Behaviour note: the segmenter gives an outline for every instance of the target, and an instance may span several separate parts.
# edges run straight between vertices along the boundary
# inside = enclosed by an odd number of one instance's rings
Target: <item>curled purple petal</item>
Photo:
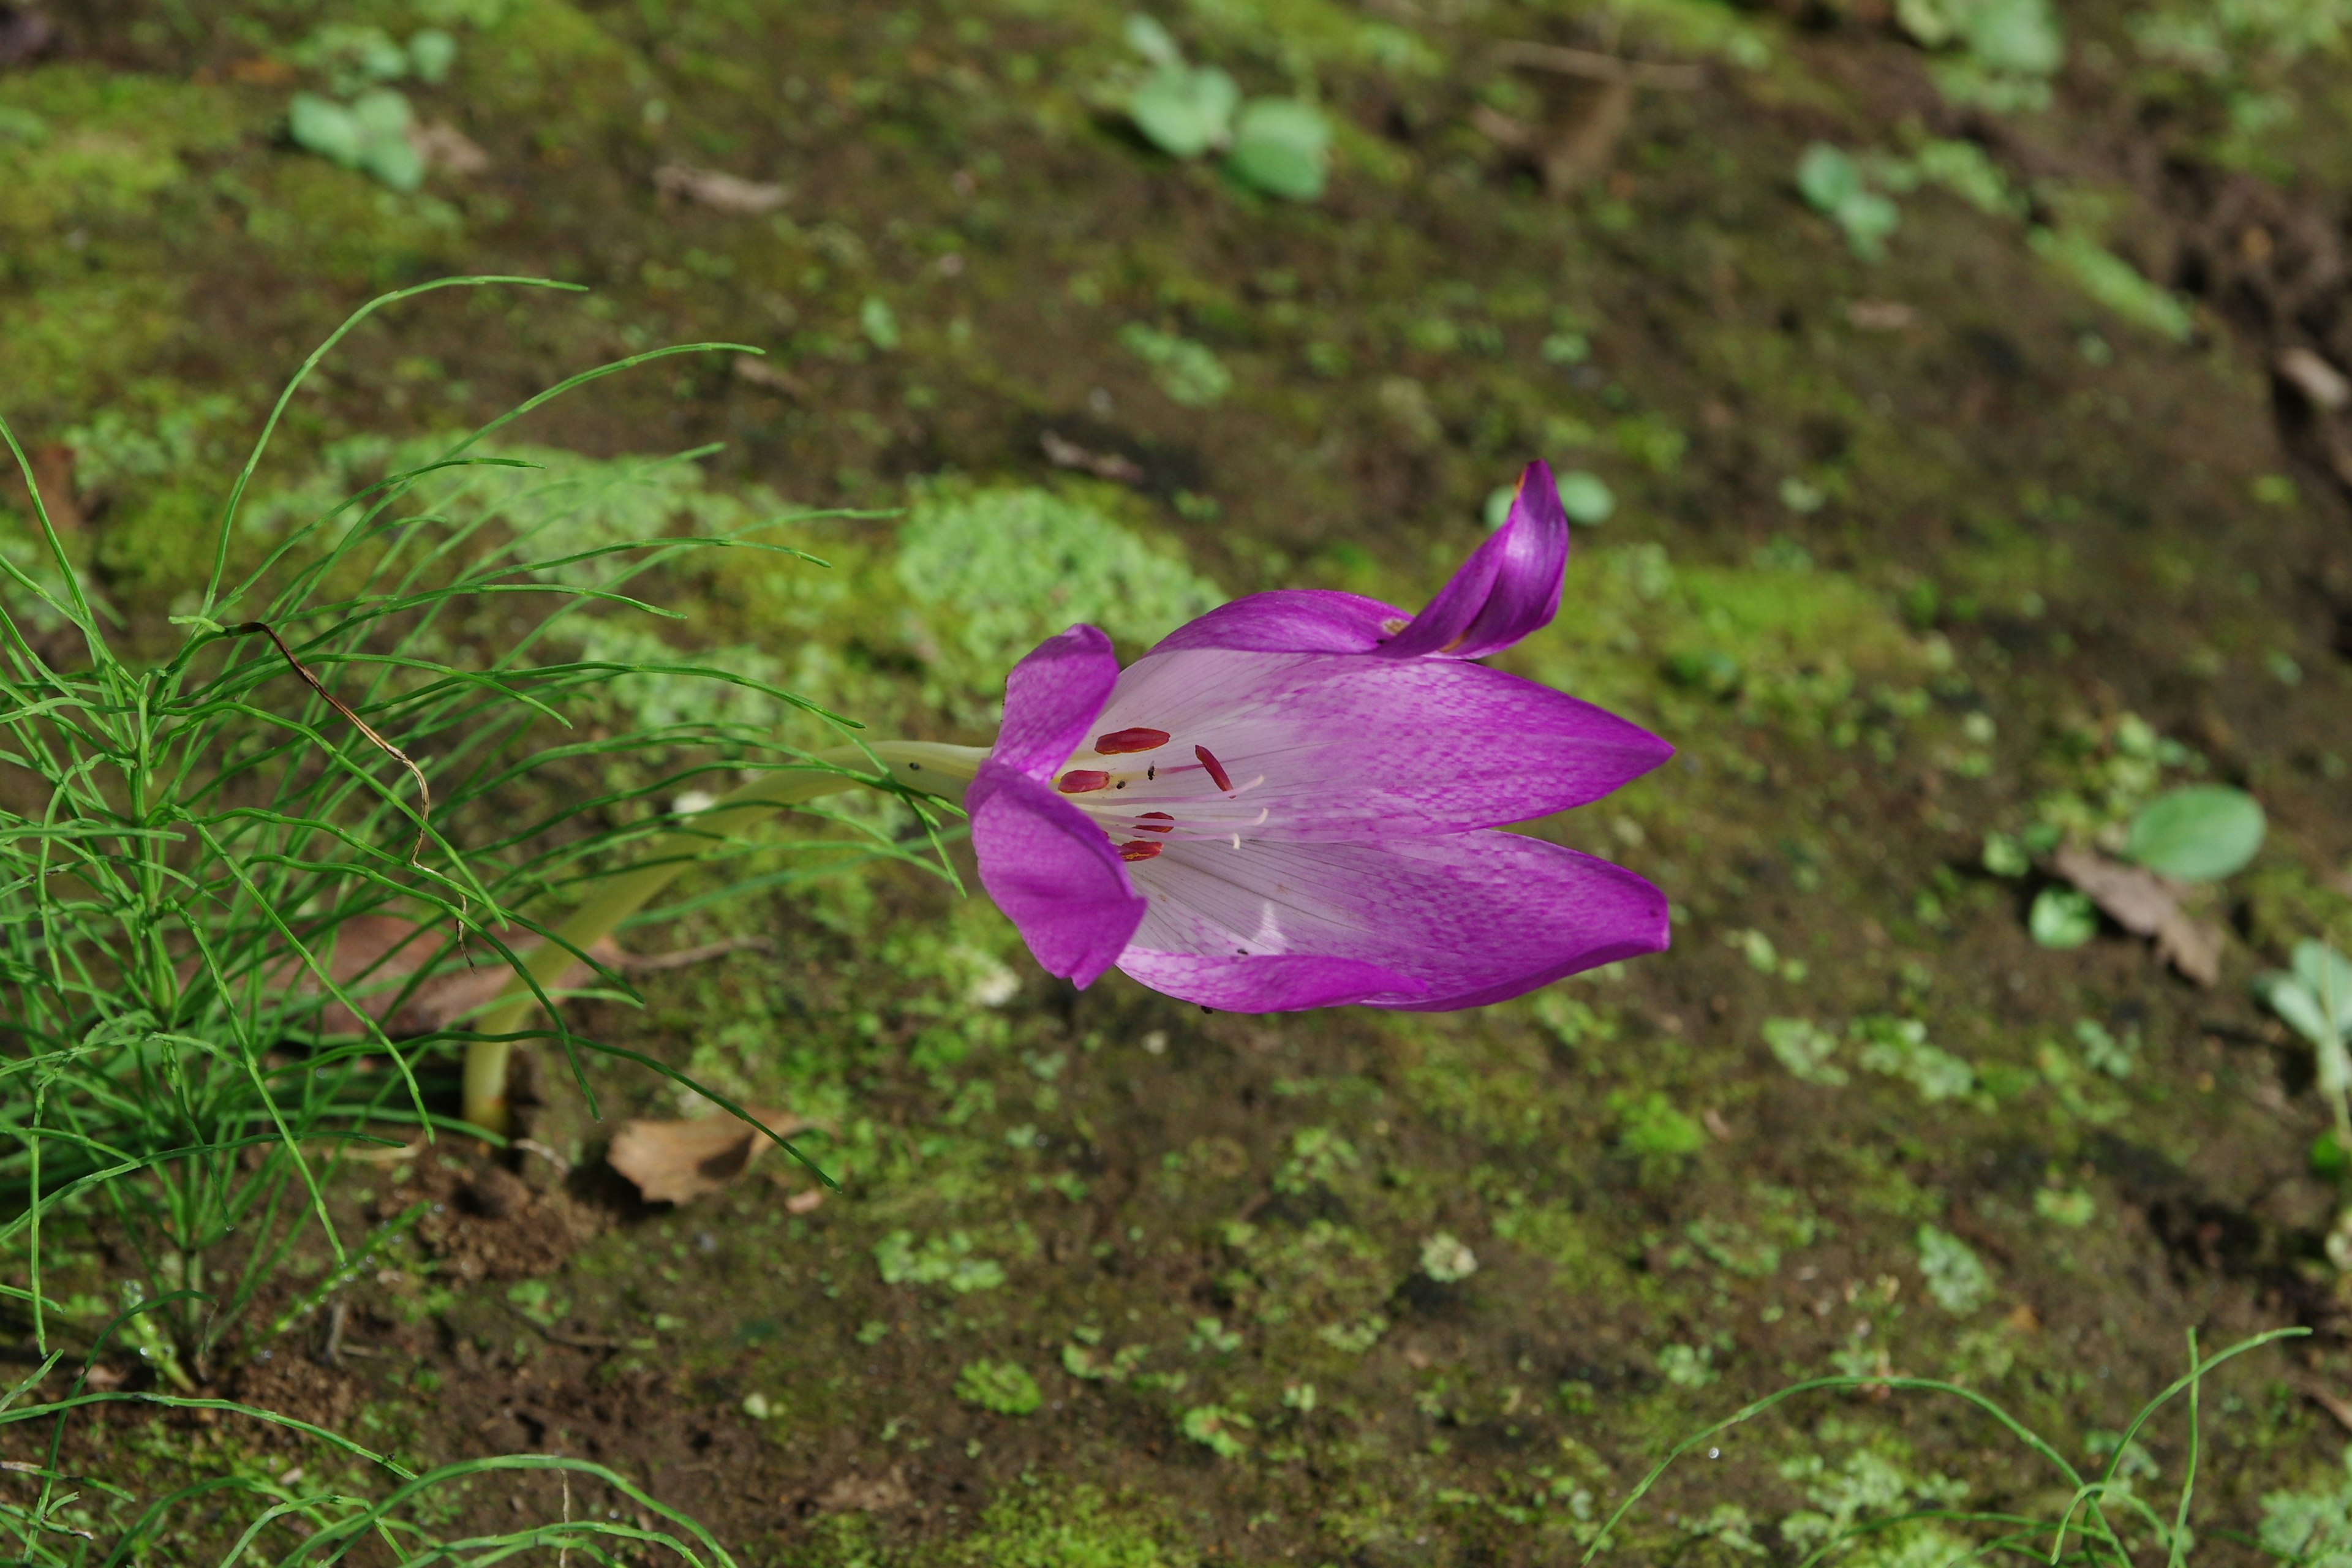
[[[1646,880],[1607,861],[1539,840],[1495,831],[1372,843],[1178,843],[1135,868],[1134,879],[1150,908],[1118,966],[1136,979],[1181,998],[1245,1013],[1349,1003],[1416,1011],[1452,1010],[1507,999],[1580,971],[1667,947],[1671,935],[1665,898]],[[1315,984],[1258,962],[1268,957],[1343,961],[1364,969],[1308,971]],[[1349,977],[1364,987],[1349,996],[1339,983]]]
[[[1136,889],[1117,850],[1098,826],[1045,784],[992,759],[983,763],[966,797],[982,881],[993,900],[1012,919],[1042,967],[1085,988],[1112,965],[1146,914],[1147,901]]]
[[[1136,765],[1102,801],[1120,814],[1164,813],[1179,835],[1327,841],[1448,833],[1526,821],[1595,800],[1665,762],[1673,749],[1654,734],[1594,705],[1506,672],[1455,659],[1396,660],[1341,655],[1282,655],[1217,648],[1150,654],[1127,671],[1099,722],[1104,731],[1150,730],[1170,737],[1149,776]],[[1195,745],[1211,752],[1234,787],[1223,788],[1192,755]]]
[[[1481,545],[1423,613],[1378,649],[1382,658],[1403,658],[1437,655],[1473,660],[1503,650],[1549,623],[1558,611],[1570,544],[1570,526],[1549,466],[1538,460],[1525,468],[1507,522]]]
[[[1328,590],[1276,590],[1248,595],[1213,610],[1177,629],[1150,650],[1155,654],[1187,648],[1218,648],[1276,653],[1361,654],[1372,651],[1411,617],[1404,611],[1377,600],[1352,594]]]
[[[1045,779],[1059,769],[1087,736],[1119,680],[1119,668],[1109,637],[1097,627],[1080,624],[1045,641],[1013,668],[1008,676],[1003,724],[992,754],[994,761],[1034,779]]]

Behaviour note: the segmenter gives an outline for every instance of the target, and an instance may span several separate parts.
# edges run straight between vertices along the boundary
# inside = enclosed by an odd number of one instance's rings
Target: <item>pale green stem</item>
[[[583,952],[609,935],[677,878],[714,849],[728,834],[751,825],[761,814],[864,785],[869,779],[833,769],[865,770],[879,760],[898,784],[922,793],[958,799],[990,749],[915,742],[881,742],[864,747],[840,747],[819,754],[815,763],[827,766],[765,772],[690,818],[690,825],[655,838],[639,866],[597,882],[582,906],[554,928],[558,940],[542,943],[524,955],[524,967],[542,990],[551,989]],[[467,1122],[503,1136],[509,1129],[506,1091],[511,1041],[489,1039],[469,1045],[464,1067],[463,1115]],[[521,976],[517,974],[475,1026],[485,1035],[508,1035],[520,1028],[537,1000]]]

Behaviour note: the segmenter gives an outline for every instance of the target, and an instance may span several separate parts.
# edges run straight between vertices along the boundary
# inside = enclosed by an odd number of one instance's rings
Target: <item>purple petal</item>
[[[1197,956],[1130,948],[1119,967],[1150,988],[1212,1009],[1242,1013],[1299,1011],[1357,1003],[1370,996],[1416,994],[1426,990],[1417,980],[1379,964],[1342,958],[1302,956]]]
[[[966,796],[982,881],[993,900],[1012,919],[1042,967],[1085,988],[1113,964],[1148,911],[1104,829],[1048,786],[994,760],[983,763]]]
[[[1182,999],[1245,1013],[1348,1003],[1417,1011],[1453,1010],[1507,999],[1585,969],[1665,948],[1671,937],[1665,897],[1644,879],[1606,861],[1537,839],[1496,831],[1379,843],[1179,843],[1135,868],[1135,882],[1151,900],[1150,911],[1118,965],[1139,981]],[[1356,965],[1357,971],[1266,964],[1269,957]]]
[[[994,761],[1037,780],[1051,777],[1087,737],[1119,679],[1117,658],[1108,636],[1090,625],[1078,625],[1045,641],[1013,668],[1007,679],[1004,721],[992,754]]]
[[[1372,651],[1392,634],[1391,627],[1411,619],[1403,610],[1361,595],[1329,590],[1278,590],[1249,595],[1217,608],[1177,629],[1150,650],[1154,653],[1187,648],[1219,648],[1282,653],[1364,653]]]
[[[1349,655],[1280,655],[1210,648],[1150,654],[1126,671],[1098,721],[1103,730],[1148,729],[1167,732],[1170,742],[1149,754],[1100,759],[1083,750],[1075,760],[1115,773],[1118,811],[1167,813],[1178,834],[1331,841],[1456,832],[1528,820],[1597,799],[1664,763],[1673,749],[1650,732],[1594,705],[1492,668],[1454,659],[1392,660]],[[1234,787],[1220,787],[1193,748],[1213,753]]]
[[[1550,622],[1559,607],[1570,542],[1569,524],[1549,465],[1538,460],[1525,468],[1507,522],[1480,546],[1426,609],[1379,649],[1383,658],[1400,658],[1440,655],[1472,660],[1507,648]]]

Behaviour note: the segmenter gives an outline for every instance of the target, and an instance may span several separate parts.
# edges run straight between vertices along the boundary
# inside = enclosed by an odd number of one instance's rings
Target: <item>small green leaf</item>
[[[1591,526],[1606,521],[1614,512],[1616,502],[1611,488],[1598,476],[1587,471],[1572,470],[1559,476],[1558,481],[1559,495],[1563,510],[1572,521]]]
[[[454,37],[443,29],[427,27],[411,36],[407,46],[409,58],[418,79],[429,84],[437,84],[446,80],[456,58],[457,44]]]
[[[1817,142],[1808,147],[1796,170],[1798,189],[1809,205],[1825,215],[1835,215],[1843,204],[1864,190],[1862,169],[1849,154],[1831,144]]]
[[[2131,826],[2127,846],[2129,857],[2149,869],[2188,881],[2214,881],[2232,875],[2252,860],[2263,841],[2266,826],[2263,807],[2248,793],[2224,785],[2191,785],[2163,795],[2141,812]]]
[[[359,121],[348,108],[318,95],[305,92],[297,94],[289,109],[289,132],[298,146],[348,168],[359,168],[365,146],[365,136]]]
[[[1233,78],[1222,69],[1170,65],[1154,71],[1128,103],[1129,116],[1145,137],[1171,156],[1186,159],[1198,157],[1229,141],[1241,94]]]
[[[389,89],[379,89],[362,94],[351,104],[350,112],[364,138],[371,142],[404,138],[415,119],[409,101],[404,94]]]
[[[1163,25],[1150,16],[1136,13],[1128,18],[1124,29],[1125,39],[1131,47],[1155,66],[1162,68],[1181,68],[1183,63],[1181,50],[1174,37]]]
[[[1961,1316],[1975,1310],[1992,1296],[1993,1281],[1990,1271],[1972,1248],[1958,1237],[1932,1225],[1922,1225],[1916,1235],[1920,1255],[1919,1267],[1932,1298],[1947,1310]]]
[[[982,1360],[964,1365],[954,1388],[958,1399],[1003,1415],[1026,1416],[1044,1405],[1044,1394],[1032,1375],[1015,1362]]]
[[[371,142],[362,155],[362,168],[391,189],[404,193],[415,191],[423,183],[425,171],[422,157],[404,138],[383,138]]]
[[[2307,939],[2298,943],[2292,957],[2294,976],[2323,1008],[2330,1011],[2338,1032],[2352,1034],[2352,961],[2326,942]]]
[[[898,347],[902,335],[898,320],[887,301],[877,296],[869,296],[863,302],[860,311],[860,325],[866,335],[877,349],[887,353]]]
[[[1325,192],[1331,128],[1324,115],[1311,105],[1289,100],[1262,99],[1252,100],[1241,113],[1225,168],[1234,178],[1265,194],[1298,201],[1313,201]]]
[[[2053,886],[2042,889],[2035,899],[2029,914],[2029,930],[2034,941],[2044,947],[2062,950],[2078,947],[2089,942],[2098,931],[2097,910],[2090,898],[2075,889]]]
[[[2315,1175],[2332,1180],[2342,1177],[2352,1162],[2352,1152],[2347,1152],[2331,1129],[2321,1133],[2312,1145],[2309,1155],[2311,1170]]]
[[[1900,210],[1892,199],[1874,192],[1858,191],[1841,201],[1833,215],[1854,253],[1864,260],[1874,261],[1885,258],[1885,241],[1900,225]]]

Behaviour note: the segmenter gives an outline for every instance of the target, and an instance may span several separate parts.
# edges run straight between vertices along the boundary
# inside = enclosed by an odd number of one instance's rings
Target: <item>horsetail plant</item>
[[[845,739],[856,726],[788,692],[693,662],[541,658],[566,617],[587,613],[656,613],[630,585],[683,551],[720,548],[798,552],[747,536],[653,536],[543,555],[540,528],[506,525],[495,508],[424,507],[489,472],[526,466],[484,449],[485,439],[550,399],[602,376],[705,344],[646,353],[571,377],[464,438],[257,547],[239,509],[289,400],[330,348],[376,310],[435,289],[536,279],[445,279],[383,296],[358,311],[306,361],[278,402],[223,508],[209,582],[166,658],[144,665],[117,642],[119,620],[87,584],[46,510],[15,434],[0,431],[32,490],[41,550],[29,564],[0,557],[12,601],[0,606],[0,1181],[9,1189],[0,1240],[24,1265],[0,1291],[22,1306],[45,1352],[60,1309],[43,1276],[43,1230],[93,1208],[111,1215],[136,1260],[130,1335],[165,1382],[191,1390],[220,1374],[225,1336],[263,1299],[282,1302],[280,1327],[337,1286],[415,1211],[355,1241],[334,1218],[334,1177],[353,1152],[458,1126],[444,1065],[453,1047],[501,1061],[508,1045],[465,1022],[507,973],[542,1007],[555,981],[524,963],[565,905],[663,824],[655,802],[718,770],[776,770],[897,789],[881,760],[853,743],[814,758],[782,742],[773,724],[696,720],[566,733],[567,721],[623,679],[651,673],[757,691]],[[283,1266],[313,1225],[330,1258],[322,1284],[289,1302]],[[580,1069],[583,1041],[549,1007],[547,1026]],[[458,668],[450,649],[504,647],[482,668]],[[919,858],[872,828],[872,852]]]

